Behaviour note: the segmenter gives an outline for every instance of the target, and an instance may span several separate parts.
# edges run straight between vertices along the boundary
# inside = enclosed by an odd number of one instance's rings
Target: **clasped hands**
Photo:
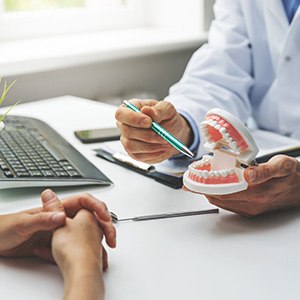
[[[43,192],[41,196],[43,207],[31,209],[24,211],[0,216],[0,256],[5,257],[38,257],[53,262],[57,262],[63,273],[65,264],[73,265],[71,260],[77,261],[84,260],[88,257],[105,270],[108,266],[107,259],[107,254],[102,244],[102,239],[104,234],[107,245],[113,248],[116,246],[116,231],[111,222],[110,215],[105,204],[88,194],[84,194],[70,197],[60,201],[55,193],[48,189]]]

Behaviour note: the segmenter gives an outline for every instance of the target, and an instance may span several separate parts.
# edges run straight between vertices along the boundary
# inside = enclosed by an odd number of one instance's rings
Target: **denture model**
[[[199,161],[193,162],[183,176],[183,184],[190,190],[199,193],[211,195],[216,195],[229,194],[247,189],[247,183],[243,177],[244,169],[241,165],[251,165],[255,162],[255,158],[258,152],[258,148],[250,132],[239,119],[227,112],[220,109],[212,109],[206,114],[205,119],[201,124],[201,131],[206,140],[204,147],[208,152],[212,152],[213,156],[206,155]]]

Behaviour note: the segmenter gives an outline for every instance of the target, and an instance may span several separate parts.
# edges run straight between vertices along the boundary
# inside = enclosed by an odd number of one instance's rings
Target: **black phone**
[[[86,143],[94,143],[107,141],[118,140],[120,137],[120,130],[117,128],[113,127],[111,128],[101,128],[97,129],[81,130],[76,130],[74,133],[75,135],[81,142]]]

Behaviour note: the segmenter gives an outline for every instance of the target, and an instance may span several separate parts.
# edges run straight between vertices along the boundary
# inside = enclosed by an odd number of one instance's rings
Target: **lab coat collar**
[[[282,0],[270,0],[268,1],[264,1],[264,13],[269,44],[273,67],[276,73],[277,73],[279,65],[282,59],[282,54],[283,54],[289,38],[291,38],[291,34],[294,29],[294,25],[299,17],[299,7],[291,24],[290,25],[283,5]]]
[[[287,31],[289,27],[289,22],[283,5],[282,0],[267,0],[269,1],[264,1],[264,4],[266,12],[274,19],[272,20],[277,22],[277,28],[279,24],[281,25],[282,29],[282,30]]]

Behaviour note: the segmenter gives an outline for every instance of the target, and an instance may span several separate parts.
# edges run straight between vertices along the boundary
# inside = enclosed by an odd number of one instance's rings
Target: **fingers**
[[[69,217],[74,217],[77,213],[77,212],[83,208],[89,210],[95,214],[103,229],[106,241],[109,246],[113,248],[116,247],[116,232],[115,228],[111,222],[111,218],[106,205],[104,202],[100,201],[91,195],[89,194],[82,194],[84,195],[73,196],[62,201],[64,207],[66,212]]]
[[[110,221],[111,219],[106,204],[93,196],[91,194],[85,193],[86,194],[77,195],[69,197],[63,200],[62,199],[62,203],[66,212],[68,217],[74,217],[77,213],[77,212],[83,208],[96,213],[98,217],[104,221]]]
[[[131,139],[127,139],[126,137],[121,136],[121,138],[120,139],[125,149],[132,155],[137,154],[147,153],[148,154],[155,153],[170,149],[170,145],[166,142],[162,142],[162,144],[157,143],[157,144],[140,141]]]
[[[106,250],[103,246],[102,248],[102,265],[103,271],[106,271],[108,268],[108,255]]]
[[[30,236],[35,233],[39,231],[50,231],[55,229],[65,224],[66,218],[65,213],[60,211],[61,212],[43,212],[35,214],[27,214],[18,220],[17,230],[20,235],[23,236]]]
[[[133,127],[123,123],[117,121],[117,125],[120,130],[121,134],[121,138],[126,138],[132,140],[136,140],[152,144],[158,144],[162,145],[163,144],[167,145],[168,143],[156,133],[150,129],[144,129]],[[124,146],[124,140],[121,140],[123,144]]]
[[[56,193],[49,189],[47,189],[42,192],[41,197],[43,205],[44,211],[49,211],[47,212],[56,211],[60,211],[64,212],[64,208],[62,204],[59,200],[56,194]]]
[[[259,184],[267,181],[272,178],[285,177],[290,175],[294,173],[298,166],[299,162],[294,158],[282,155],[277,155],[272,158],[267,162],[254,167],[250,167],[245,170],[244,174],[246,181],[250,184]]]
[[[139,112],[135,112],[128,108],[122,105],[116,110],[115,116],[116,120],[124,124],[126,124],[133,127],[140,128],[150,128],[152,121],[150,117],[145,114]],[[130,100],[131,103],[135,105],[138,109],[140,109],[145,105],[151,105],[151,106],[157,103],[159,101],[151,100]]]
[[[173,119],[177,114],[177,112],[174,107],[170,102],[165,101],[161,101],[156,104],[157,105],[151,106],[146,106],[142,107],[141,111],[145,114],[150,116],[152,120],[153,120],[158,123],[160,123],[163,121],[165,121]]]
[[[96,217],[101,228],[102,228],[105,238],[106,242],[109,247],[114,248],[116,247],[116,230],[114,226],[111,222],[104,222],[98,218],[97,214]]]

